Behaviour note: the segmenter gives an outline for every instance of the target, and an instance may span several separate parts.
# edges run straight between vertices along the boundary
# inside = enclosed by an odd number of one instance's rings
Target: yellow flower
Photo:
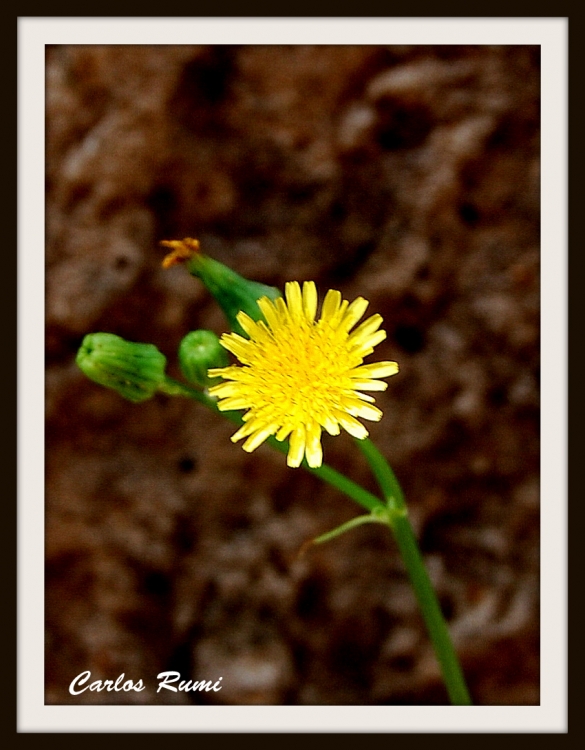
[[[239,359],[242,364],[209,370],[209,377],[220,376],[226,381],[211,388],[208,393],[218,397],[219,410],[249,410],[243,415],[244,425],[230,438],[235,442],[245,437],[244,450],[251,452],[273,434],[280,442],[290,435],[287,465],[298,468],[305,454],[310,467],[319,467],[322,462],[321,429],[332,435],[340,434],[340,426],[356,438],[364,439],[369,433],[356,417],[378,421],[383,413],[373,405],[374,398],[359,391],[384,391],[388,384],[376,379],[390,376],[398,372],[398,363],[389,361],[362,365],[363,360],[387,335],[379,327],[383,318],[377,313],[350,332],[366,311],[368,302],[360,296],[350,304],[342,299],[340,291],[330,290],[326,295],[319,320],[315,320],[317,309],[317,292],[314,282],[304,282],[302,292],[298,282],[288,282],[285,287],[286,300],[279,298],[273,301],[265,297],[257,300],[265,321],[254,322],[245,312],[239,312],[237,319],[249,340],[235,333],[223,334],[221,344]]]

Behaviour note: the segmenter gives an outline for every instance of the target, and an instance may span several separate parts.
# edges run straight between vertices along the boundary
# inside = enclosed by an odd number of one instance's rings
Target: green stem
[[[459,661],[437,598],[427,572],[410,522],[407,516],[397,516],[393,522],[392,528],[404,563],[411,581],[439,662],[450,700],[453,705],[471,705],[471,701]]]
[[[392,469],[384,457],[372,441],[367,438],[355,441],[362,452],[365,456],[379,484],[389,509],[396,512],[404,511],[406,514],[407,508],[403,492],[397,479]]]
[[[413,587],[439,663],[452,705],[471,705],[471,701],[459,661],[457,656],[435,592],[427,572],[412,526],[408,517],[404,496],[394,473],[384,457],[369,439],[356,441],[369,463],[388,504],[388,523],[393,533]]]

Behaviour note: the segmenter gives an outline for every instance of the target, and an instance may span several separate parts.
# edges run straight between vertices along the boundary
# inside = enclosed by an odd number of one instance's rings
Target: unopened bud
[[[209,378],[207,373],[208,369],[226,367],[229,363],[226,351],[221,345],[219,339],[216,334],[208,330],[197,330],[189,333],[182,339],[178,350],[179,362],[182,373],[189,382],[206,387],[218,382],[220,378]]]
[[[76,363],[88,378],[101,385],[115,390],[126,399],[136,403],[151,398],[165,380],[166,357],[152,344],[133,343],[111,333],[93,333],[85,336],[76,358]]]

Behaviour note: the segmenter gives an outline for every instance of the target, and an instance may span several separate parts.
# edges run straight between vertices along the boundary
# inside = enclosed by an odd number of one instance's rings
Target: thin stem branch
[[[357,516],[332,530],[317,537],[312,540],[312,544],[320,544],[331,540],[352,529],[365,524],[372,523],[387,525],[387,521],[383,516],[387,513],[377,514],[375,512],[369,514]]]

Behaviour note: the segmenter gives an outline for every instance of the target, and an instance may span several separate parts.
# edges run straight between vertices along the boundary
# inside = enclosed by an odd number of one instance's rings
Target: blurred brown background
[[[383,527],[365,526],[298,557],[302,543],[361,512],[356,504],[302,470],[286,469],[284,457],[263,446],[250,456],[228,440],[234,428],[191,401],[161,397],[137,406],[83,378],[73,359],[85,332],[106,331],[159,346],[176,375],[175,352],[181,338],[192,328],[226,329],[220,310],[201,284],[180,267],[162,271],[160,240],[198,237],[204,252],[251,278],[280,287],[288,280],[314,279],[321,293],[339,288],[347,300],[363,294],[384,318],[388,336],[371,359],[397,359],[402,370],[377,399],[385,418],[369,430],[402,481],[419,539],[477,704],[537,704],[539,700],[538,588],[539,584],[539,49],[519,46],[209,46],[55,46],[47,49],[47,348],[46,699],[48,703],[443,704],[447,701],[431,648],[394,543]],[[325,460],[374,492],[377,488],[349,435],[324,439]],[[67,693],[71,679],[86,669],[94,679],[142,678],[148,689],[139,693]],[[156,675],[163,670],[180,670],[183,679],[223,679],[220,693],[156,693]]]

